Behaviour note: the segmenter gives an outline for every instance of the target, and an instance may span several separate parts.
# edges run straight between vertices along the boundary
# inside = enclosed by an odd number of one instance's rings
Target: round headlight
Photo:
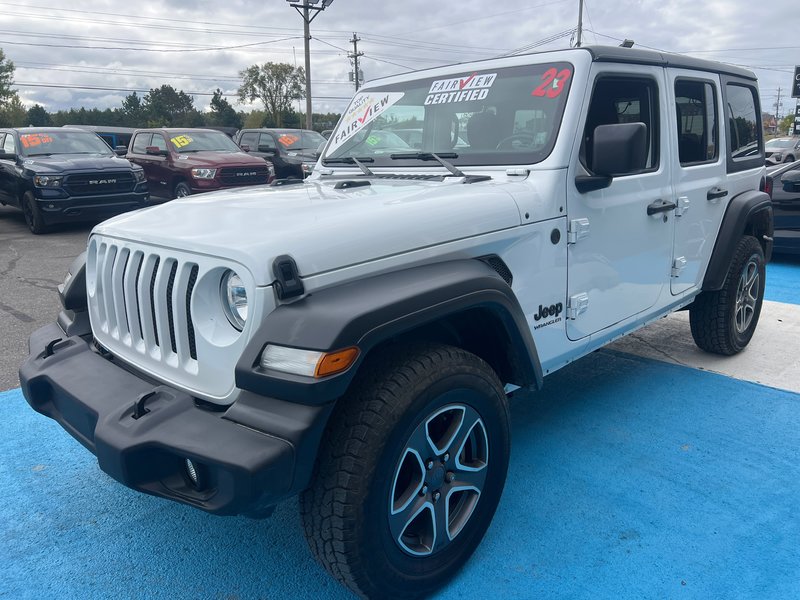
[[[222,303],[227,317],[230,322],[237,330],[241,331],[245,324],[248,313],[248,305],[246,291],[243,281],[235,272],[228,270],[223,276],[221,282],[221,289]]]

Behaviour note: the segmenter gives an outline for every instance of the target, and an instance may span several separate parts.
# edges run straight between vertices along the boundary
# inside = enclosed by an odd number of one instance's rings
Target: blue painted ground
[[[441,599],[486,598],[799,598],[800,586],[800,396],[705,372],[601,350],[548,378],[543,393],[513,400],[513,454],[505,493],[487,537],[463,572],[437,595]],[[99,471],[94,458],[52,421],[29,410],[18,389],[0,393],[0,487],[6,495],[0,503],[0,597],[17,599],[80,598],[248,599],[265,598],[349,598],[313,561],[305,545],[294,500],[280,505],[271,519],[264,521],[216,517],[125,489]],[[800,304],[800,267],[796,261],[780,261],[769,265],[767,299]]]

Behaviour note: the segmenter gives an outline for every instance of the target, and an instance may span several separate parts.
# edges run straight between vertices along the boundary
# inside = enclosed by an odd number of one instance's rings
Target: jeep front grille
[[[225,167],[221,169],[219,179],[222,185],[230,186],[267,184],[269,176],[269,169],[265,162],[264,166],[244,167]]]
[[[131,171],[125,172],[119,172],[79,173],[66,176],[64,182],[63,186],[70,195],[75,195],[80,196],[110,194],[130,192],[134,189],[135,183],[133,175]]]
[[[114,340],[141,353],[159,357],[166,363],[193,370],[197,355],[190,305],[192,291],[197,277],[198,265],[191,262],[183,262],[168,254],[103,242],[94,246],[96,271],[96,313],[100,330]]]

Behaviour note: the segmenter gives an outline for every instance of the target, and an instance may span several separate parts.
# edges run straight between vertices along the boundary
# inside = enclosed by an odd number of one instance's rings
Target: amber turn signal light
[[[324,354],[318,363],[315,372],[315,377],[323,377],[342,372],[351,366],[355,361],[360,353],[358,347],[351,347],[338,351]]]

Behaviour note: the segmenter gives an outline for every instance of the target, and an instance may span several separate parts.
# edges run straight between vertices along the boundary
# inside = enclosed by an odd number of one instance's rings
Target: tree
[[[240,116],[229,102],[223,97],[223,93],[221,89],[217,88],[214,93],[210,105],[211,111],[206,120],[209,125],[240,128],[242,122]]]
[[[18,96],[14,94],[11,99],[0,106],[0,127],[19,127],[27,125],[26,121],[27,111]]]
[[[14,98],[17,98],[17,92],[12,88],[15,69],[14,63],[6,58],[4,52],[0,48],[0,108],[2,108]]]
[[[52,124],[50,116],[46,109],[38,104],[36,104],[27,110],[27,118],[26,120],[28,125],[40,127],[45,126],[49,126]]]
[[[165,84],[158,88],[152,89],[144,96],[143,105],[147,119],[147,125],[152,127],[191,126],[190,123],[197,123],[193,97],[181,91],[176,90],[170,85]]]
[[[278,127],[282,126],[284,113],[291,111],[291,102],[304,97],[303,92],[303,84],[305,77],[304,70],[285,63],[276,63],[268,62],[261,65],[254,65],[238,73],[242,78],[242,84],[238,90],[238,97],[240,102],[252,102],[258,99],[263,103],[271,119]]]
[[[789,135],[793,134],[793,127],[795,120],[795,116],[793,113],[786,116],[780,121],[779,126],[779,131],[781,134],[785,133]]]
[[[145,124],[146,112],[142,102],[136,92],[133,92],[123,99],[121,111],[123,115],[124,124],[130,127],[143,127]]]

